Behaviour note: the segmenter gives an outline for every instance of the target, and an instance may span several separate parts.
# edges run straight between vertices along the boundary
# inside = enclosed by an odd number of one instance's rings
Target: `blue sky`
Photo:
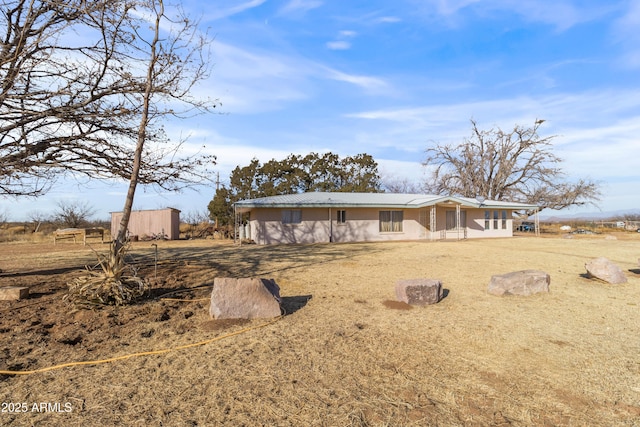
[[[364,1],[280,0],[231,0],[211,3],[189,0],[181,3],[192,16],[201,16],[203,28],[208,27],[212,38],[213,67],[211,77],[197,90],[221,101],[220,112],[166,125],[171,135],[190,135],[189,145],[202,146],[219,158],[216,168],[223,183],[236,165],[246,165],[255,156],[263,162],[290,154],[329,151],[345,156],[366,152],[374,157],[384,178],[424,180],[423,151],[433,143],[459,142],[470,134],[470,118],[476,120],[481,128],[511,129],[515,124],[532,125],[537,118],[546,120],[541,129],[542,136],[555,135],[553,152],[564,159],[563,168],[569,180],[586,177],[601,183],[604,196],[598,207],[605,211],[640,208],[640,1],[560,0],[428,0]],[[92,182],[72,183],[59,182],[48,195],[37,199],[0,200],[0,207],[13,219],[25,219],[30,212],[51,212],[57,203],[71,200],[86,201],[96,208],[98,217],[107,219],[109,212],[123,209],[125,184]],[[176,195],[139,191],[134,208],[151,209],[172,206],[187,212],[204,212],[216,189],[211,185]],[[568,211],[573,212],[598,210],[588,207]]]

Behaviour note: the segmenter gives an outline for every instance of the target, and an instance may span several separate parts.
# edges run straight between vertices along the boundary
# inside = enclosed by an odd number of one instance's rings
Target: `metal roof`
[[[336,207],[405,208],[419,208],[431,206],[438,204],[459,204],[467,207],[482,208],[512,209],[516,210],[527,209],[537,209],[535,205],[512,202],[485,200],[482,203],[475,199],[451,196],[427,195],[423,194],[379,193],[317,192],[309,192],[294,194],[273,196],[253,199],[242,200],[235,203],[236,208],[240,211],[248,211],[254,208],[321,208]]]

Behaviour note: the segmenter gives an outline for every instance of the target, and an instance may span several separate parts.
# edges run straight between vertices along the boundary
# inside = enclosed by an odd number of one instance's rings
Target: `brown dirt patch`
[[[389,300],[385,300],[382,304],[386,307],[391,309],[402,310],[409,310],[413,308],[412,306],[404,302],[398,301]]]
[[[34,370],[77,361],[96,361],[121,357],[108,363],[74,366],[28,375],[0,375],[1,424],[6,425],[334,425],[370,426],[477,425],[567,425],[636,426],[640,409],[640,311],[639,237],[612,240],[596,237],[575,239],[526,237],[441,243],[421,242],[263,247],[207,241],[159,242],[157,274],[154,263],[154,247],[142,241],[134,246],[130,260],[154,283],[149,298],[129,307],[75,311],[62,300],[67,282],[96,260],[91,249],[71,244],[50,245],[0,244],[0,286],[29,286],[32,298],[15,302],[0,301],[0,370]],[[274,322],[210,320],[208,298],[214,277],[273,277],[280,285],[286,315]],[[529,297],[495,297],[485,292],[491,275],[522,269],[542,269],[551,275],[551,293]],[[441,303],[409,310],[395,309],[394,288],[397,279],[437,277],[450,292]],[[583,277],[586,260],[603,255],[622,267],[630,282],[612,287]]]
[[[208,331],[218,331],[237,326],[247,325],[250,321],[246,319],[214,319],[204,322],[203,322],[201,326],[203,330]]]

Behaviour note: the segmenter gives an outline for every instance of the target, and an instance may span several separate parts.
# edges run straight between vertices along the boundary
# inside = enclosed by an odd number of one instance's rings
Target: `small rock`
[[[528,296],[536,293],[549,292],[550,278],[549,274],[543,271],[535,270],[525,270],[492,276],[488,288],[490,294],[501,296],[506,295],[513,295]]]
[[[443,297],[443,290],[441,282],[439,280],[431,279],[410,279],[397,281],[395,289],[397,300],[412,305],[420,305],[420,306],[438,303]]]
[[[619,284],[626,283],[627,279],[622,269],[603,256],[589,261],[585,265],[589,277],[595,278],[611,284]]]
[[[0,287],[0,300],[20,300],[25,299],[29,297],[29,287],[23,287],[9,286],[7,287]]]

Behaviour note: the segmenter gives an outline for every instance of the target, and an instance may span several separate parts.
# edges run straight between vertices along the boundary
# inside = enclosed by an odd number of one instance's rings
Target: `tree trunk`
[[[134,154],[133,165],[127,194],[123,210],[123,215],[120,223],[120,227],[113,247],[114,255],[119,256],[120,250],[127,241],[127,233],[136,189],[138,183],[143,150],[147,135],[147,129],[149,121],[149,113],[151,97],[153,93],[154,77],[154,69],[157,62],[157,47],[159,39],[160,22],[164,13],[164,9],[163,0],[158,0],[154,26],[154,38],[150,45],[151,51],[147,70],[146,83],[143,99],[143,104],[142,113],[137,135],[137,142]]]

